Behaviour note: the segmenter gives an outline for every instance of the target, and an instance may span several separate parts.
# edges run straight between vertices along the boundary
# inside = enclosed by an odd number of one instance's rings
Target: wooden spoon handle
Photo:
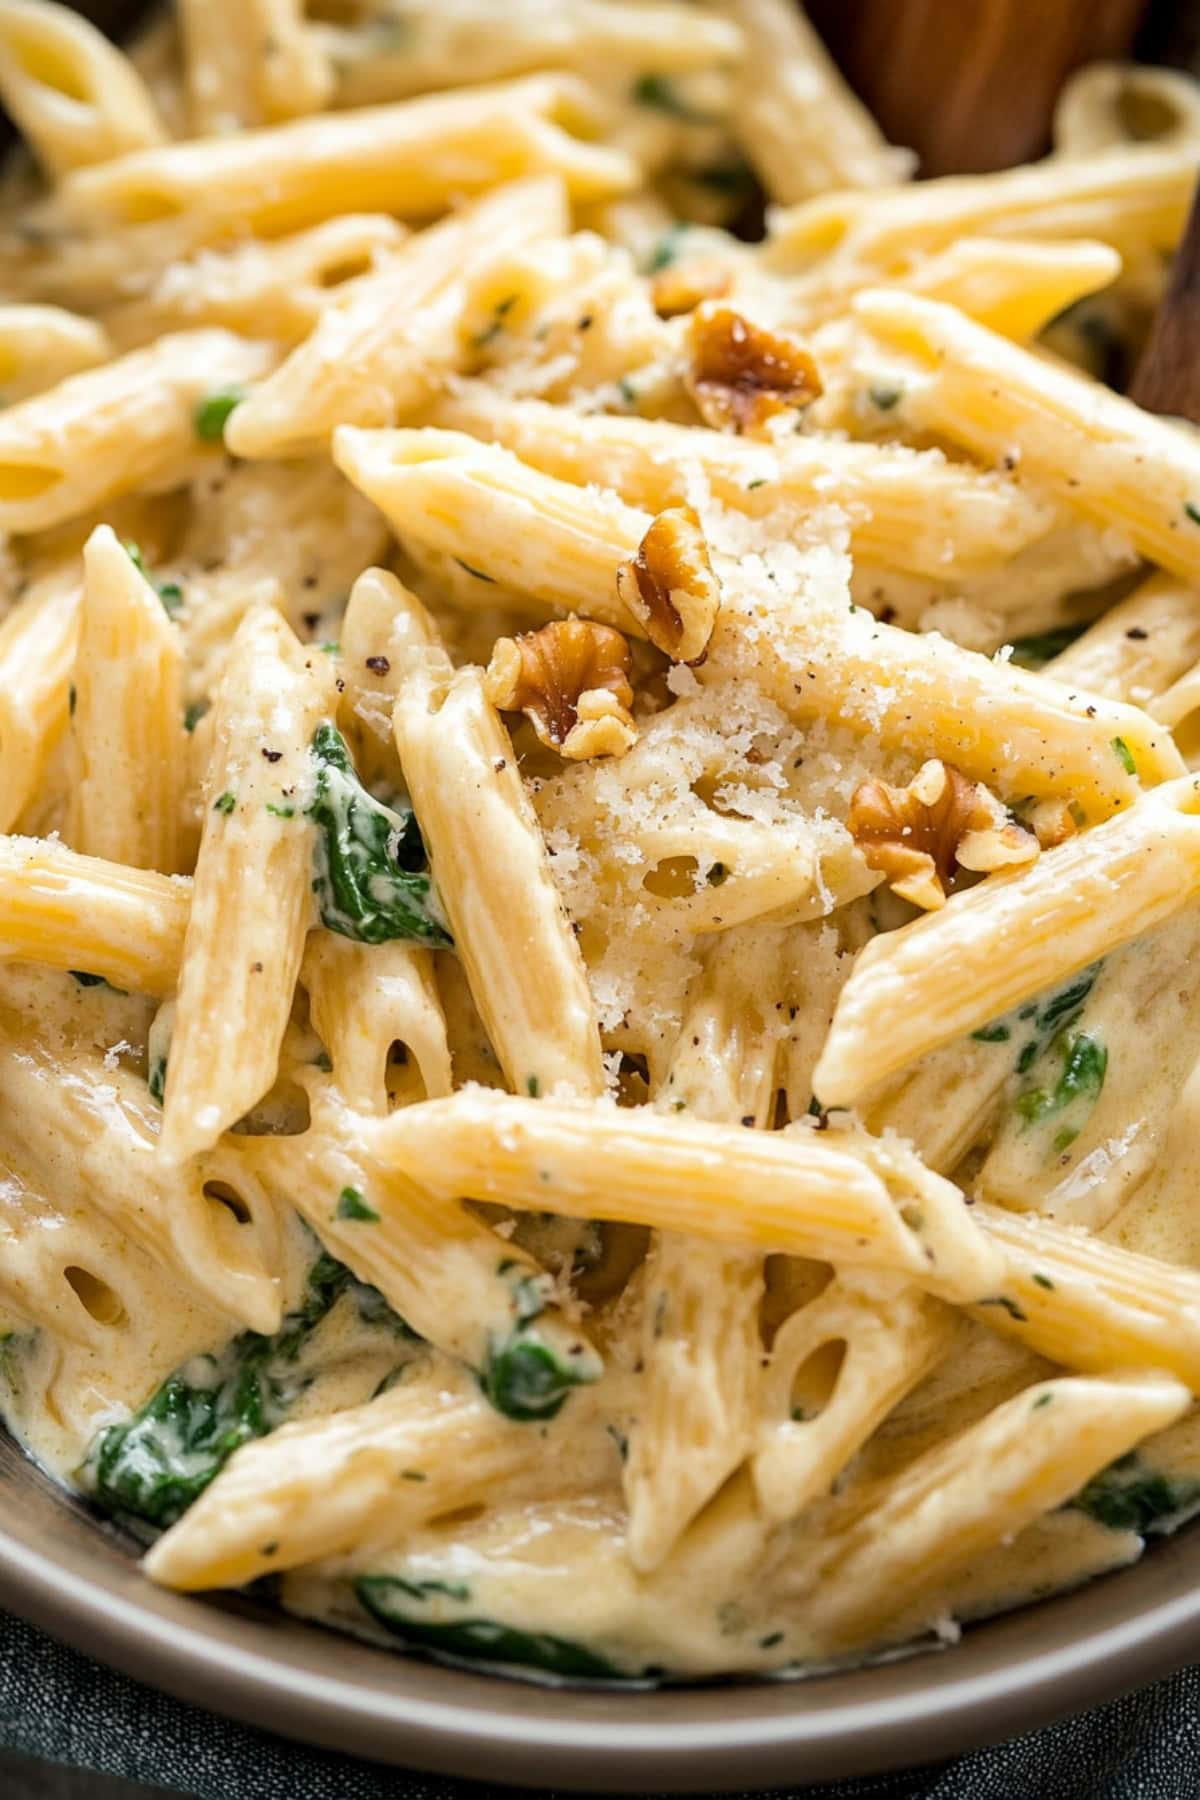
[[[1149,411],[1184,417],[1200,425],[1200,190],[1198,186],[1184,234],[1177,249],[1167,287],[1154,318],[1150,333],[1130,389],[1130,396]]]
[[[917,149],[923,175],[990,171],[1039,156],[1048,146],[1054,102],[1067,75],[1088,60],[1128,56],[1144,7],[1144,0],[811,0],[808,9],[850,81],[878,119],[890,141]]]

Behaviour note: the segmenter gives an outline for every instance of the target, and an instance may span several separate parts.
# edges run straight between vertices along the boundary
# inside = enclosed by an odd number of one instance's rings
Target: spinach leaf
[[[591,1372],[568,1363],[558,1349],[544,1341],[538,1333],[521,1326],[501,1342],[492,1344],[479,1378],[484,1395],[498,1411],[515,1420],[531,1421],[552,1419],[560,1411],[570,1389],[594,1378]]]
[[[1097,961],[1052,991],[1043,999],[1030,1002],[975,1031],[971,1037],[980,1042],[1002,1042],[1024,1038],[1016,1057],[1015,1072],[1024,1075],[1059,1033],[1077,1021],[1102,967],[1102,961]]]
[[[374,1620],[408,1644],[465,1660],[518,1665],[566,1679],[616,1681],[636,1679],[581,1643],[545,1633],[528,1632],[484,1618],[469,1618],[440,1623],[413,1616],[414,1584],[393,1577],[364,1575],[353,1583],[357,1599]]]
[[[415,818],[411,811],[402,817],[374,798],[359,781],[343,738],[331,723],[318,726],[310,749],[317,769],[315,796],[307,810],[317,826],[313,888],[317,896],[322,923],[330,930],[359,942],[377,944],[400,938],[440,946],[450,945],[427,868]]]
[[[564,1349],[537,1330],[534,1322],[547,1309],[552,1285],[546,1275],[531,1275],[519,1261],[504,1259],[496,1272],[507,1279],[511,1294],[514,1324],[505,1336],[492,1335],[479,1380],[484,1395],[496,1409],[508,1417],[523,1422],[552,1419],[560,1411],[571,1388],[594,1381],[600,1371],[582,1340],[576,1340],[577,1361],[570,1361]]]
[[[1063,652],[1088,629],[1088,621],[1062,626],[1013,640],[1011,647],[1012,651],[1011,661],[1022,668],[1036,670]]]
[[[401,1324],[377,1291],[356,1282],[344,1265],[323,1253],[311,1268],[301,1306],[285,1318],[278,1333],[270,1337],[251,1332],[240,1333],[218,1354],[196,1356],[169,1377],[141,1410],[125,1422],[106,1428],[92,1445],[82,1474],[100,1507],[116,1516],[164,1529],[175,1522],[209,1484],[239,1446],[278,1427],[312,1379],[298,1359],[312,1333],[344,1292],[354,1294],[365,1321]]]
[[[1016,1110],[1028,1126],[1035,1126],[1079,1103],[1078,1125],[1070,1131],[1068,1142],[1072,1141],[1100,1094],[1106,1075],[1108,1056],[1107,1049],[1099,1039],[1089,1034],[1063,1032],[1055,1042],[1062,1061],[1062,1070],[1053,1088],[1029,1088],[1018,1095],[1014,1103]],[[1055,1139],[1056,1147],[1066,1148],[1063,1132]]]
[[[1100,1472],[1067,1504],[1114,1531],[1134,1531],[1146,1536],[1169,1531],[1181,1522],[1182,1516],[1200,1505],[1200,1481],[1170,1476],[1143,1461],[1136,1451],[1129,1452]]]

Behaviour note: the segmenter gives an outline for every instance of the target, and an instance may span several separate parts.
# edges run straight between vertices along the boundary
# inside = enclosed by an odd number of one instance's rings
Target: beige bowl
[[[0,1603],[81,1650],[182,1698],[267,1729],[360,1756],[501,1782],[640,1792],[724,1790],[819,1781],[944,1759],[1113,1697],[1200,1655],[1200,1583],[1197,1579],[1197,1526],[1154,1547],[1140,1565],[966,1631],[959,1646],[797,1683],[714,1684],[649,1692],[533,1686],[466,1672],[354,1643],[242,1599],[193,1599],[154,1589],[139,1575],[132,1543],[44,1478],[8,1437],[0,1437]]]

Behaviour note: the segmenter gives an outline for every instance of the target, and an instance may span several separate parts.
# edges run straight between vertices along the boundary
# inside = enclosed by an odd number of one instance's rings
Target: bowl
[[[8,1437],[0,1436],[0,1603],[90,1656],[187,1701],[266,1729],[361,1757],[498,1782],[629,1792],[711,1791],[824,1781],[941,1760],[1106,1700],[1174,1669],[1200,1653],[1199,1525],[1154,1546],[1139,1564],[967,1630],[958,1646],[795,1682],[709,1684],[642,1692],[536,1686],[484,1676],[355,1643],[240,1597],[193,1598],[154,1588],[138,1573],[136,1545],[46,1478]]]
[[[180,1699],[288,1737],[360,1757],[476,1779],[587,1791],[703,1792],[823,1782],[944,1760],[1104,1702],[1200,1657],[1200,1522],[1153,1546],[1139,1563],[966,1629],[959,1644],[798,1681],[716,1682],[645,1691],[536,1685],[487,1676],[355,1642],[240,1595],[186,1596],[154,1587],[139,1573],[137,1544],[43,1474],[0,1427],[0,1604],[78,1650]],[[1152,59],[1199,67],[1200,7],[1157,4],[1141,47]],[[79,0],[75,7],[117,37],[145,7],[145,0]]]

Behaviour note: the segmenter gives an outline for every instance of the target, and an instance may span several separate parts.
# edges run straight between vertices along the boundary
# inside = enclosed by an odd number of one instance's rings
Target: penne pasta
[[[175,873],[182,869],[182,806],[185,777],[180,641],[162,602],[108,527],[99,527],[89,539],[84,551],[84,589],[76,672],[73,732],[80,762],[71,829],[72,843],[84,854],[114,863]],[[104,671],[103,689],[95,680]]]
[[[863,950],[839,999],[831,1030],[814,1075],[816,1089],[825,1105],[849,1105],[891,1074],[933,1050],[980,1027],[1184,907],[1200,879],[1200,838],[1193,820],[1200,798],[1194,778],[1185,777],[1143,797],[1136,806],[1045,854],[1029,870],[993,880],[957,897],[945,910],[874,940]],[[885,1015],[891,1023],[885,1039],[876,1027]],[[937,1005],[923,1004],[936,991]]]
[[[1187,431],[1152,416],[1084,376],[1010,344],[935,302],[872,289],[856,299],[855,314],[873,333],[913,356],[921,372],[904,401],[915,429],[940,433],[986,461],[999,461],[1019,434],[1022,471],[1049,485],[1059,498],[1086,519],[1125,531],[1141,555],[1186,580],[1195,579],[1200,563],[1200,526],[1189,510],[1200,511],[1193,496],[1200,484],[1200,454]]]
[[[460,1094],[406,1109],[374,1127],[373,1139],[379,1159],[440,1193],[519,1206],[550,1203],[569,1216],[594,1216],[689,1231],[727,1243],[838,1260],[923,1276],[933,1264],[946,1282],[969,1294],[996,1271],[996,1259],[962,1210],[957,1194],[897,1148],[828,1142],[804,1129],[778,1135],[624,1109],[619,1111],[553,1102],[539,1103],[486,1092]]]
[[[196,422],[209,395],[234,392],[267,369],[273,357],[267,346],[215,332],[177,334],[98,368],[84,371],[5,411],[0,426],[0,529],[29,533],[54,526],[143,485],[159,490],[180,483],[211,455],[211,440],[203,437]]]
[[[572,134],[593,116],[586,90],[566,77],[539,76],[482,91],[453,94],[289,122],[210,141],[178,143],[128,155],[71,177],[60,190],[63,215],[94,227],[186,218],[198,234],[192,241],[213,241],[240,225],[272,238],[346,211],[379,211],[418,221],[444,212],[455,198],[477,193],[503,179],[540,172],[560,174],[574,199],[592,200],[620,193],[634,184],[635,168],[623,153]]]
[[[507,185],[408,241],[382,268],[359,277],[324,308],[313,332],[249,398],[230,421],[229,443],[236,455],[263,457],[293,454],[325,442],[337,425],[393,425],[427,398],[441,377],[459,367],[469,348],[460,331],[469,282],[481,267],[531,239],[566,230],[566,192],[560,179],[546,175]]]
[[[87,19],[67,7],[36,0],[4,0],[0,10],[0,92],[5,108],[52,178],[163,142],[166,133],[151,96],[131,64]]]
[[[313,787],[309,745],[317,726],[332,708],[331,677],[320,652],[304,651],[275,612],[265,609],[247,614],[232,648],[220,691],[205,798],[207,808],[179,972],[178,1007],[167,1074],[160,1151],[162,1159],[180,1161],[210,1146],[269,1090],[275,1078],[312,910],[313,826],[302,808]]]

